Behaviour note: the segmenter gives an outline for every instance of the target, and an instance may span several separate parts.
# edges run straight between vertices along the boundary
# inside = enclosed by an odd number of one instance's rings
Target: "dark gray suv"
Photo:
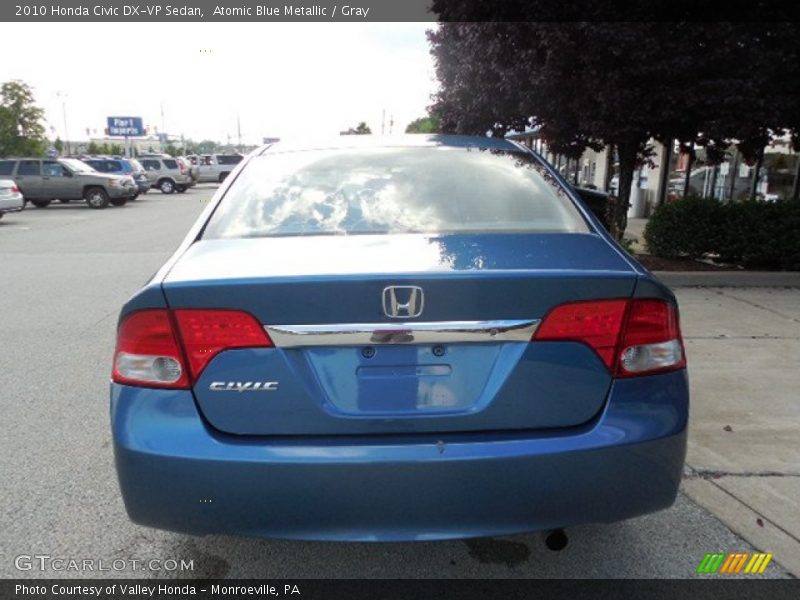
[[[110,204],[120,207],[137,194],[136,185],[131,177],[100,173],[77,159],[65,159],[15,158],[0,160],[0,175],[13,180],[20,189],[25,199],[40,208],[46,207],[55,199],[65,202],[83,199],[92,208],[98,209],[105,208]]]

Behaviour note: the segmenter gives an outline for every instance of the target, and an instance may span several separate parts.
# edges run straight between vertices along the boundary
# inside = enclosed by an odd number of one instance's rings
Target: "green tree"
[[[113,155],[123,155],[124,153],[124,149],[121,144],[116,143],[114,143],[110,145],[110,151],[109,153]]]
[[[174,144],[170,143],[164,147],[163,151],[167,154],[168,154],[172,156],[178,156],[178,150]]]
[[[757,162],[770,138],[787,130],[799,132],[800,99],[795,83],[800,75],[800,41],[793,23],[711,23],[638,21],[614,22],[591,11],[605,11],[595,2],[583,12],[581,22],[525,22],[528,15],[548,14],[543,0],[516,0],[490,6],[480,0],[434,0],[432,8],[442,22],[429,36],[441,86],[432,107],[445,132],[501,135],[533,125],[554,153],[577,159],[588,148],[614,147],[619,158],[619,192],[609,220],[610,230],[619,239],[624,231],[634,170],[650,156],[649,140],[678,140],[683,148],[703,147],[717,158],[734,139],[746,161]]]
[[[3,83],[0,87],[0,156],[17,155],[26,156],[39,156],[44,154],[47,144],[43,122],[44,118],[44,111],[35,104],[32,88],[22,81],[14,80]]]
[[[64,149],[64,144],[60,137],[57,137],[53,145],[56,150],[59,154],[60,155],[63,153]]]
[[[196,153],[205,154],[209,154],[213,153],[217,151],[221,148],[220,144],[212,140],[203,140],[197,144],[195,149]]]
[[[341,133],[343,135],[362,135],[371,134],[372,132],[369,126],[364,121],[360,121],[355,128],[350,128],[346,131]]]
[[[440,129],[439,119],[434,115],[429,115],[427,116],[416,119],[410,123],[406,128],[405,133],[409,134],[416,133],[438,133]]]
[[[87,149],[87,154],[93,155],[100,154],[102,153],[101,148],[98,144],[92,141],[88,144]]]

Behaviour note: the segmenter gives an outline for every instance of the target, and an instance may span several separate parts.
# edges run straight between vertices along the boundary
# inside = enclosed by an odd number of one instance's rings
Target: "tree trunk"
[[[664,143],[664,149],[661,166],[658,187],[658,193],[656,206],[660,206],[665,202],[669,179],[673,146],[673,139],[671,138]]]
[[[712,173],[710,185],[710,196],[712,199],[716,199],[716,188],[718,176],[719,166],[715,164],[712,168]]]
[[[728,202],[732,202],[734,198],[734,192],[736,176],[736,171],[738,167],[738,151],[734,148],[732,157],[730,163],[730,167],[729,172],[731,177],[729,191]]]
[[[792,198],[794,202],[800,200],[800,153],[797,156],[797,163],[794,180],[792,194]]]
[[[611,181],[613,177],[612,173],[613,169],[614,147],[613,143],[607,146],[606,159],[606,166],[603,189],[606,193],[611,191]]]
[[[639,145],[634,141],[629,140],[618,145],[619,163],[619,179],[618,196],[612,204],[612,214],[609,222],[612,234],[617,240],[621,240],[627,225],[627,215],[637,156]]]
[[[756,198],[759,177],[763,161],[764,154],[762,150],[759,154],[754,168],[753,179],[751,186],[749,201],[754,201]]]
[[[687,157],[686,172],[684,182],[683,194],[682,198],[686,198],[689,193],[690,187],[691,169],[694,162],[694,157],[692,152],[688,152]]]

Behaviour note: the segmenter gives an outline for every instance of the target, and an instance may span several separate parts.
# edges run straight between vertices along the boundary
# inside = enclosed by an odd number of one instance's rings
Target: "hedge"
[[[644,232],[644,236],[648,249],[653,255],[666,258],[686,257],[695,258],[710,256],[722,262],[741,264],[748,267],[774,267],[792,270],[800,270],[800,202],[786,201],[768,202],[758,201],[722,204],[715,200],[695,197],[688,198],[660,206],[650,218]]]

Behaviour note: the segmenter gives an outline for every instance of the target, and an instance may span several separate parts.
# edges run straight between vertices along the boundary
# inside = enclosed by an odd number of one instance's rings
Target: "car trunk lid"
[[[222,352],[212,359],[194,383],[194,393],[203,415],[213,427],[228,433],[258,435],[318,435],[537,429],[577,426],[593,418],[603,406],[612,378],[594,350],[578,342],[529,342],[537,323],[556,305],[578,300],[631,297],[637,272],[606,240],[594,234],[530,234],[460,235],[379,235],[291,237],[200,241],[191,246],[173,267],[162,284],[172,309],[232,309],[251,313],[271,334],[275,348],[241,348]],[[421,314],[409,317],[410,290],[419,289],[412,312]],[[392,318],[392,292],[401,312]]]

